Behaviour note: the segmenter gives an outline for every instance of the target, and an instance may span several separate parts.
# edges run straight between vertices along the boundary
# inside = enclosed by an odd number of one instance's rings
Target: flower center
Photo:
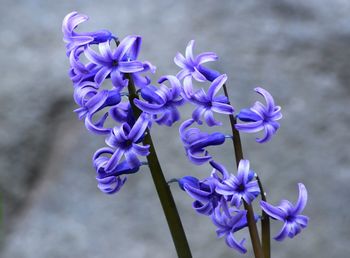
[[[113,60],[112,62],[112,66],[116,67],[117,65],[118,67],[119,62],[118,64],[118,60]]]

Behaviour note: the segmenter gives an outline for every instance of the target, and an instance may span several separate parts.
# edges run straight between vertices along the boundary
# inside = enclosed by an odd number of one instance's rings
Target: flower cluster
[[[191,162],[196,165],[208,163],[214,168],[210,176],[201,180],[191,176],[186,176],[178,180],[180,188],[194,199],[193,207],[198,214],[209,216],[216,227],[218,237],[225,237],[226,245],[242,253],[246,252],[244,245],[245,239],[239,241],[235,239],[234,233],[247,226],[246,212],[243,207],[243,203],[249,205],[262,193],[255,174],[250,168],[250,162],[243,159],[239,161],[237,175],[229,174],[224,166],[218,163],[209,153],[207,147],[224,144],[226,138],[232,138],[236,136],[227,137],[222,132],[208,133],[204,132],[197,127],[204,125],[202,119],[208,127],[223,125],[213,117],[215,113],[233,116],[234,109],[230,104],[227,95],[218,95],[228,78],[225,74],[220,75],[217,71],[206,68],[202,65],[204,62],[217,60],[217,54],[209,52],[200,54],[196,57],[193,56],[194,40],[187,45],[185,57],[178,52],[174,60],[181,69],[177,76],[179,80],[183,80],[183,98],[195,106],[191,119],[183,122],[179,129],[180,137],[184,145],[186,155]],[[254,133],[263,130],[265,135],[256,142],[263,143],[269,141],[279,128],[278,120],[282,118],[281,107],[275,105],[274,99],[268,91],[260,87],[254,89],[266,99],[266,106],[257,101],[251,108],[242,109],[236,117],[244,123],[232,125],[239,131],[247,133]],[[299,183],[300,193],[299,200],[295,207],[287,201],[283,201],[280,206],[275,207],[262,200],[260,204],[262,209],[271,217],[284,222],[283,229],[274,239],[281,240],[288,236],[292,238],[302,230],[307,225],[308,217],[299,214],[306,204],[307,194],[305,187]],[[203,88],[195,88],[194,82],[210,83],[207,91]],[[259,220],[260,216],[255,216],[255,221]]]
[[[224,94],[220,93],[228,79],[227,75],[203,66],[206,62],[218,60],[217,54],[208,52],[193,56],[194,40],[189,42],[184,55],[178,52],[173,61],[182,69],[175,75],[161,76],[158,81],[159,86],[153,85],[148,73],[155,73],[155,68],[149,61],[140,61],[139,56],[142,38],[140,36],[130,35],[121,40],[110,32],[105,30],[90,32],[76,32],[77,26],[88,20],[88,16],[73,12],[65,17],[62,24],[63,38],[66,45],[66,52],[70,65],[69,75],[72,81],[74,90],[74,100],[79,107],[75,110],[79,119],[83,120],[88,131],[105,137],[106,146],[97,150],[92,157],[99,189],[106,194],[113,194],[119,191],[125,183],[128,175],[137,173],[142,165],[148,164],[143,159],[150,154],[150,145],[144,143],[154,122],[159,125],[172,126],[181,119],[179,107],[187,103],[194,107],[191,118],[183,121],[179,128],[179,136],[183,143],[186,156],[195,165],[211,164],[212,170],[210,176],[200,180],[192,176],[186,176],[177,180],[181,189],[194,199],[193,207],[197,213],[208,216],[217,228],[217,237],[224,237],[228,246],[242,253],[247,251],[244,245],[245,239],[237,240],[234,233],[249,226],[245,205],[250,205],[262,192],[257,176],[250,168],[249,160],[236,158],[239,162],[236,174],[230,172],[209,153],[208,147],[223,145],[227,138],[236,139],[237,135],[226,135],[220,132],[208,133],[201,128],[206,126],[215,128],[222,125],[219,118],[223,115],[230,117],[232,132],[256,133],[264,130],[264,136],[255,140],[260,143],[268,142],[280,127],[278,120],[282,118],[281,107],[275,105],[275,101],[268,91],[259,87],[254,90],[265,98],[266,106],[257,101],[252,107],[243,109],[234,117],[235,110],[230,104],[226,90]],[[274,239],[282,240],[288,236],[292,238],[307,226],[308,218],[301,214],[307,202],[307,192],[305,186],[299,183],[299,198],[295,206],[285,199],[276,207],[264,201],[259,202],[261,209],[269,216],[284,223],[282,230]],[[251,217],[253,224],[261,220],[260,216]],[[208,83],[207,90],[197,85]],[[243,122],[236,125],[236,118]]]

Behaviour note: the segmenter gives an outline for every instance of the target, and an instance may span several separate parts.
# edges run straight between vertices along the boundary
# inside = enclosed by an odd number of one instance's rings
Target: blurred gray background
[[[350,219],[349,211],[350,191],[350,136],[349,132],[350,118],[349,106],[350,102],[350,0],[296,0],[196,1],[142,0],[126,1],[19,1],[1,0],[0,19],[0,64],[1,70],[0,115],[0,189],[3,201],[4,217],[3,221],[4,231],[0,258],[54,258],[145,257],[164,258],[176,256],[149,172],[146,168],[130,178],[121,192],[113,196],[106,196],[97,189],[90,158],[96,149],[104,146],[103,138],[89,134],[73,112],[72,85],[67,75],[68,65],[61,33],[61,21],[68,12],[75,10],[90,15],[90,20],[81,27],[82,31],[106,28],[123,37],[129,34],[143,35],[142,58],[148,60],[158,67],[157,76],[176,73],[178,69],[172,60],[177,51],[184,52],[187,41],[196,39],[196,52],[215,51],[221,59],[211,66],[230,76],[228,82],[231,101],[237,110],[250,105],[257,97],[253,91],[254,86],[262,86],[272,92],[277,103],[282,106],[284,115],[279,132],[267,145],[256,144],[252,135],[243,135],[245,156],[251,160],[252,167],[262,178],[270,201],[276,204],[282,197],[295,202],[297,195],[297,182],[303,182],[309,190],[309,201],[304,213],[310,217],[310,226],[294,239],[288,239],[281,243],[272,241],[273,257],[288,258],[349,257]],[[194,257],[243,257],[225,246],[224,240],[216,239],[215,228],[207,217],[196,215],[191,207],[192,199],[172,184],[172,189],[187,233]],[[171,129],[154,126],[153,135],[167,179],[190,174],[203,178],[209,174],[210,168],[191,165],[184,156],[183,148],[177,136],[178,124]],[[217,160],[233,168],[232,146],[229,141],[219,150],[214,150]],[[192,106],[184,108],[184,119],[191,115]],[[282,224],[275,222],[271,234],[276,234]],[[249,253],[245,257],[253,257],[248,240]]]

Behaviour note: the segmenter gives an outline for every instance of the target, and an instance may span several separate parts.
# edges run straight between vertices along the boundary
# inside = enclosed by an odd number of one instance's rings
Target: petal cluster
[[[301,214],[305,207],[307,202],[307,191],[305,187],[302,183],[298,183],[299,191],[299,196],[296,204],[294,205],[287,200],[282,200],[279,206],[274,206],[266,202],[262,201],[260,203],[261,207],[269,216],[273,218],[281,221],[284,223],[282,228],[280,232],[274,237],[277,241],[282,241],[287,237],[292,238],[301,232],[302,229],[307,227],[309,218],[306,216]]]
[[[202,53],[195,57],[194,58],[193,51],[195,41],[191,40],[186,47],[185,58],[181,53],[177,53],[174,59],[175,64],[182,68],[182,69],[176,76],[181,80],[185,78],[193,78],[199,82],[203,82],[208,80],[211,81],[215,79],[219,74],[217,71],[206,68],[201,65],[205,63],[212,61],[216,61],[218,58],[216,54],[212,52],[206,52]]]
[[[225,139],[225,135],[219,132],[214,133],[210,134],[208,133],[202,132],[197,128],[188,128],[194,123],[194,119],[189,119],[182,123],[179,129],[180,136],[185,148],[186,154],[190,161],[197,165],[200,165],[209,161],[213,159],[205,148],[211,146],[220,145],[224,143]]]
[[[237,176],[231,174],[231,176],[222,182],[217,185],[216,192],[223,195],[227,200],[231,202],[231,206],[232,205],[238,208],[242,205],[242,200],[249,204],[259,195],[260,191],[257,181],[253,180],[254,176],[254,172],[250,170],[250,165],[248,160],[240,160],[238,168]]]
[[[196,105],[196,108],[193,112],[192,117],[197,123],[202,124],[201,116],[203,116],[205,121],[208,126],[222,125],[222,123],[215,120],[214,117],[214,113],[226,114],[227,115],[233,114],[234,110],[232,106],[229,103],[227,97],[222,95],[216,96],[219,91],[227,80],[227,76],[224,74],[216,78],[211,84],[207,92],[202,88],[198,90],[194,90],[191,80],[187,79],[184,80],[184,95],[187,100]]]
[[[276,106],[274,100],[272,96],[269,92],[262,88],[258,87],[259,88],[255,88],[255,91],[264,97],[267,105],[264,105],[258,101],[249,109],[244,109],[236,116],[241,120],[247,123],[241,124],[236,124],[236,129],[243,132],[250,133],[255,133],[264,130],[264,137],[255,139],[257,142],[262,143],[269,141],[276,132],[280,126],[277,121],[282,118],[281,110],[281,106]]]
[[[183,105],[185,100],[181,96],[181,85],[179,80],[174,76],[165,76],[160,79],[158,83],[162,83],[165,81],[169,81],[171,86],[170,88],[162,84],[159,89],[152,85],[145,87],[141,89],[141,96],[147,101],[142,101],[138,99],[135,99],[134,102],[137,107],[143,111],[152,115],[153,120],[157,123],[161,125],[171,126],[174,123],[180,119],[180,114],[177,107]]]

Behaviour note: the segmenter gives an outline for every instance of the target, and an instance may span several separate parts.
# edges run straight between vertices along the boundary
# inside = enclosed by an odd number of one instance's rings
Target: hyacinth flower
[[[224,74],[216,78],[211,84],[207,92],[205,92],[203,88],[196,91],[194,91],[192,84],[190,80],[185,79],[183,89],[185,98],[189,101],[197,106],[193,112],[192,117],[197,123],[202,124],[201,116],[203,116],[205,121],[208,126],[215,126],[222,125],[222,123],[214,119],[214,112],[228,115],[233,114],[234,110],[232,106],[228,104],[228,100],[226,96],[215,96],[219,91],[227,80],[227,76]]]
[[[149,145],[143,146],[139,144],[141,142],[145,132],[148,126],[149,122],[144,114],[138,118],[135,124],[131,127],[128,123],[124,123],[119,127],[114,127],[109,136],[106,140],[107,145],[114,149],[113,154],[105,165],[104,169],[108,174],[115,170],[120,163],[121,158],[124,156],[126,161],[131,168],[139,167],[141,163],[137,156],[147,156],[149,153]],[[108,153],[107,150],[104,152]]]
[[[109,148],[102,148],[96,152],[93,157],[93,164],[96,171],[96,178],[98,182],[98,188],[103,192],[107,194],[113,194],[119,191],[126,181],[127,179],[126,177],[122,177],[122,175],[135,173],[139,170],[139,166],[134,167],[130,167],[126,160],[117,165],[114,170],[108,173],[104,170],[109,160],[104,154],[113,155],[114,151]]]
[[[180,80],[187,78],[191,79],[192,77],[196,80],[200,82],[208,81],[212,81],[220,75],[217,71],[203,67],[202,64],[212,61],[216,61],[218,58],[216,54],[212,52],[206,52],[202,53],[195,57],[194,58],[193,51],[195,41],[191,40],[188,44],[186,48],[185,57],[180,53],[178,52],[174,59],[175,64],[183,69],[175,76]]]
[[[249,204],[259,195],[260,191],[258,184],[256,180],[252,180],[254,176],[254,172],[250,170],[250,165],[248,160],[240,160],[238,168],[237,176],[231,174],[231,176],[222,182],[218,184],[216,188],[216,192],[225,196],[225,198],[229,200],[232,205],[238,208],[242,205],[242,200]]]
[[[219,132],[216,132],[211,134],[202,132],[197,128],[188,128],[194,123],[194,119],[189,119],[182,123],[179,129],[180,136],[185,148],[186,154],[190,161],[197,165],[201,165],[213,159],[205,149],[206,147],[211,146],[220,145],[225,142],[225,135]]]
[[[151,114],[154,121],[159,124],[162,125],[170,126],[174,123],[180,119],[180,114],[177,107],[182,105],[184,103],[184,99],[181,96],[181,84],[179,80],[174,76],[163,76],[159,81],[159,83],[163,83],[166,80],[170,82],[171,88],[161,84],[160,89],[153,86],[148,86],[141,89],[141,95],[147,102],[136,99],[134,101],[135,105],[140,109],[145,112]]]
[[[243,228],[247,226],[247,221],[246,217],[247,211],[234,209],[235,208],[228,208],[226,203],[222,201],[222,204],[217,207],[214,211],[211,217],[213,223],[217,228],[216,232],[218,237],[220,238],[225,236],[225,241],[228,246],[236,250],[241,253],[246,253],[247,251],[244,246],[245,238],[238,242],[234,236],[234,233]]]
[[[95,44],[103,42],[108,41],[116,37],[112,35],[112,33],[107,30],[99,30],[99,31],[79,33],[74,31],[78,25],[88,20],[88,16],[79,13],[75,11],[66,15],[62,23],[63,40],[66,42],[67,56],[69,56],[72,51],[80,47],[85,46],[88,44]]]
[[[292,238],[301,232],[302,229],[307,227],[309,218],[307,216],[299,214],[304,210],[307,202],[307,191],[305,187],[302,183],[298,183],[299,191],[299,196],[296,204],[294,205],[287,200],[282,200],[279,206],[274,206],[266,202],[262,201],[260,203],[261,207],[267,214],[273,218],[285,222],[280,232],[274,238],[275,240],[280,241],[284,240],[287,237]]]
[[[101,84],[109,75],[113,85],[120,89],[126,86],[128,82],[126,78],[124,78],[124,74],[128,73],[132,74],[133,73],[139,72],[144,70],[144,66],[143,63],[132,58],[136,57],[139,50],[139,46],[141,43],[141,38],[138,36],[128,36],[122,40],[118,46],[112,51],[109,41],[104,42],[99,44],[99,50],[100,54],[98,54],[88,46],[84,52],[84,53],[88,60],[94,64],[98,66],[98,70],[95,75],[94,79],[97,84]]]
[[[254,90],[264,97],[266,102],[266,107],[261,102],[257,101],[251,108],[241,110],[237,116],[241,121],[248,122],[244,124],[235,124],[236,129],[242,132],[249,133],[255,133],[264,130],[264,135],[262,138],[258,138],[255,140],[259,143],[263,143],[269,141],[276,132],[280,126],[277,121],[282,118],[281,110],[281,106],[276,106],[273,98],[271,94],[263,88],[258,87]]]

